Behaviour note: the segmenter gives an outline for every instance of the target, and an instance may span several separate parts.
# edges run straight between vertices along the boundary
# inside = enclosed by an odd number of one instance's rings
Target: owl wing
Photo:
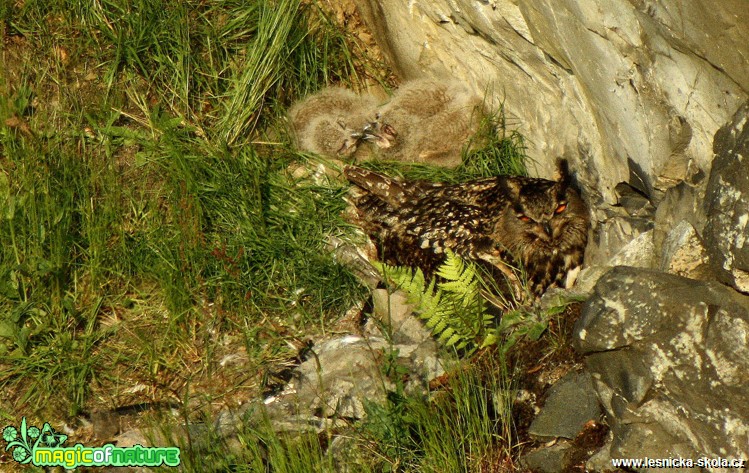
[[[396,208],[402,205],[405,201],[411,197],[411,193],[404,182],[384,175],[377,172],[354,166],[346,166],[343,171],[345,177],[353,184],[365,191],[366,194],[370,194],[391,206]]]
[[[427,275],[431,274],[445,258],[445,251],[449,249],[462,257],[476,259],[491,246],[487,227],[489,223],[483,209],[454,200],[427,197],[418,201],[406,203],[399,209],[379,214],[383,217],[379,235],[382,245],[384,259],[391,264],[420,267]]]
[[[458,184],[435,186],[434,188],[425,190],[425,194],[433,198],[453,201],[465,205],[482,208],[485,214],[492,214],[500,207],[504,206],[512,195],[517,193],[512,191],[508,186],[508,182],[511,178],[500,176],[474,180]]]

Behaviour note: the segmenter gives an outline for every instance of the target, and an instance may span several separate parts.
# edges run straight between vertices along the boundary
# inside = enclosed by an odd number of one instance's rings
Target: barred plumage
[[[348,165],[344,171],[346,178],[355,185],[351,192],[353,204],[351,220],[365,231],[381,249],[381,257],[386,263],[419,267],[430,276],[444,259],[446,248],[465,258],[486,264],[507,274],[506,265],[522,265],[525,270],[530,291],[538,296],[548,288],[563,284],[568,272],[582,264],[589,224],[587,208],[577,192],[570,185],[566,162],[560,160],[558,181],[535,178],[504,176],[476,180],[458,184],[448,184],[398,180],[376,172]]]

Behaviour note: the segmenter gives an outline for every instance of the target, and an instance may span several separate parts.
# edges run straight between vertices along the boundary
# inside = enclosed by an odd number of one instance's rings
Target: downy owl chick
[[[368,120],[363,116],[352,115],[347,117],[340,117],[336,115],[326,115],[314,118],[303,132],[298,136],[298,147],[303,150],[332,157],[348,157],[353,155],[359,148],[362,143],[371,142],[383,148],[389,147],[389,143],[381,143],[382,138],[377,132],[377,122]]]
[[[463,88],[459,84],[442,82],[430,79],[422,79],[405,82],[395,91],[390,101],[379,110],[383,116],[387,116],[392,110],[397,110],[409,115],[418,119],[429,118],[445,110],[454,99],[456,92]]]
[[[577,192],[570,185],[566,162],[559,161],[559,180],[504,176],[476,180],[458,184],[447,184],[397,180],[372,171],[350,166],[344,169],[345,176],[353,184],[351,221],[361,227],[381,250],[381,259],[387,263],[421,268],[428,275],[432,275],[445,256],[445,249],[449,249],[462,257],[488,265],[506,274],[507,266],[521,264],[525,270],[529,289],[535,295],[541,295],[547,288],[563,284],[568,272],[582,265],[587,238],[589,221],[587,208]]]
[[[374,117],[377,104],[375,98],[368,94],[358,94],[351,90],[340,87],[330,87],[321,90],[316,93],[305,98],[291,106],[288,112],[289,121],[294,131],[304,130],[314,118],[325,115],[336,114],[340,116],[346,116],[354,114]]]
[[[388,144],[388,148],[381,149],[379,155],[386,159],[421,162],[446,166],[455,166],[461,163],[461,152],[468,141],[476,132],[484,112],[481,100],[460,84],[452,83],[442,83],[430,80],[420,80],[407,83],[397,90],[390,101],[380,108],[378,120],[379,129],[382,141]]]
[[[374,118],[376,114],[376,100],[369,94],[360,95],[350,90],[337,87],[331,87],[322,90],[296,103],[289,109],[288,116],[291,129],[299,147],[304,150],[332,156],[349,156],[354,152],[362,140],[374,139],[374,135],[365,133],[375,126]]]
[[[449,167],[455,167],[461,163],[463,150],[467,147],[474,145],[471,141],[479,129],[482,119],[484,115],[481,110],[481,104],[477,103],[473,106],[468,105],[452,107],[438,114],[429,122],[427,127],[422,127],[419,133],[414,134],[411,154],[415,156],[414,161],[422,162]]]

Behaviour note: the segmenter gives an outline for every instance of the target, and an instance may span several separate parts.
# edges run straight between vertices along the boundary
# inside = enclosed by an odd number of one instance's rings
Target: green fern
[[[427,281],[422,271],[417,269],[374,263],[392,285],[406,293],[408,302],[414,305],[415,311],[439,342],[446,346],[466,350],[470,353],[476,349],[498,344],[501,351],[506,352],[521,338],[536,340],[547,330],[549,317],[555,312],[553,308],[545,313],[538,313],[513,304],[502,304],[503,314],[498,324],[488,310],[487,296],[491,300],[497,298],[498,288],[482,276],[482,269],[447,250],[445,262],[437,269],[437,278]]]
[[[494,331],[490,329],[493,317],[487,312],[486,303],[480,292],[481,279],[475,266],[448,250],[446,260],[438,269],[437,274],[442,280],[432,279],[428,284],[422,270],[403,267],[394,267],[378,262],[379,268],[394,285],[408,294],[408,302],[415,306],[416,312],[440,343],[458,349],[468,348],[471,352],[477,347],[487,345],[486,336]]]

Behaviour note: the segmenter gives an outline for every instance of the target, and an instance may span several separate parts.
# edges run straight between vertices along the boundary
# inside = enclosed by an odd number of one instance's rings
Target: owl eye
[[[525,215],[520,215],[519,214],[518,219],[524,222],[530,222],[531,220],[531,218]]]
[[[564,203],[562,204],[561,204],[555,209],[554,213],[556,214],[560,214],[566,210],[568,204]]]

